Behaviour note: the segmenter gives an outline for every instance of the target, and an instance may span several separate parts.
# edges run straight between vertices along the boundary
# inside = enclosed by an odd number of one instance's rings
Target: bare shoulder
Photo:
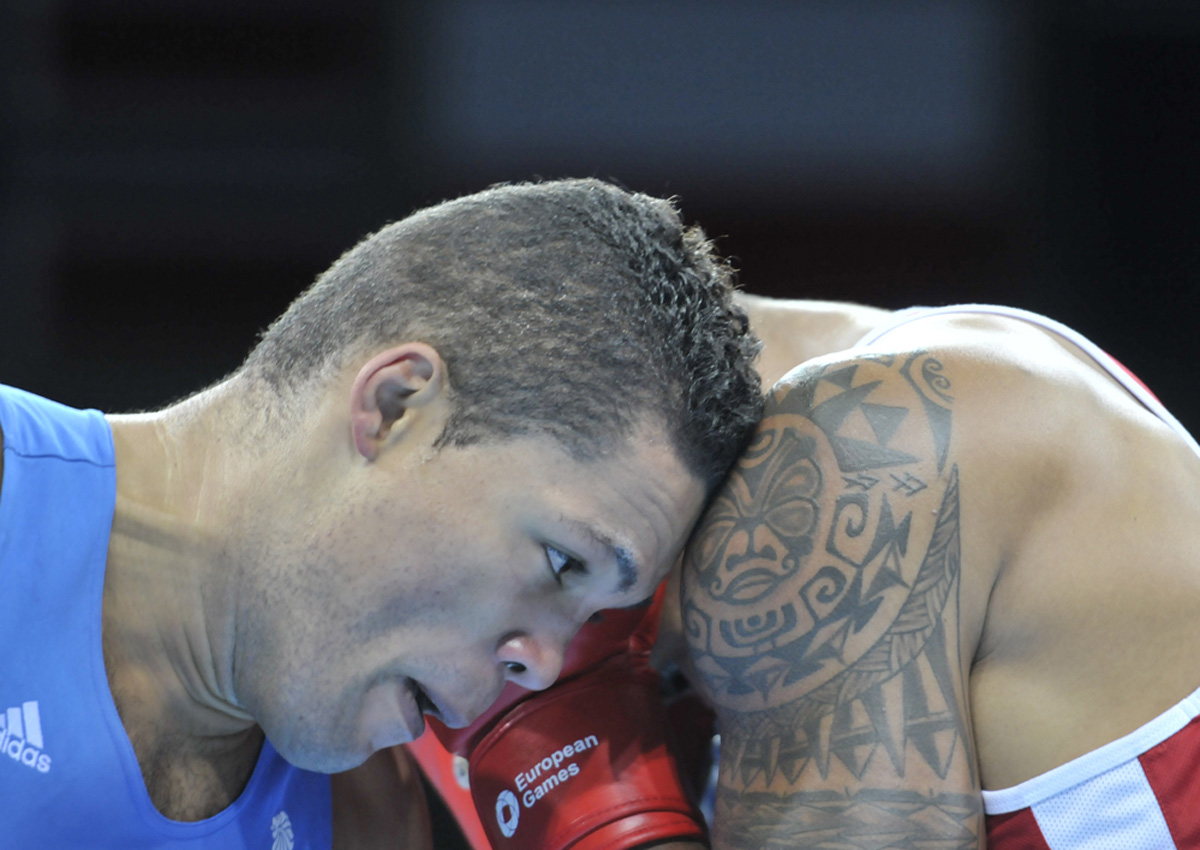
[[[796,299],[780,299],[739,293],[738,302],[747,312],[753,330],[764,344],[756,365],[765,385],[770,386],[799,364],[812,358],[854,347],[869,331],[882,324],[892,315],[890,311],[855,303]]]
[[[897,327],[864,352],[926,352],[930,365],[927,379],[953,382],[955,437],[955,451],[960,461],[986,477],[990,502],[1011,500],[1015,489],[1023,494],[1064,495],[1066,491],[1092,485],[1076,478],[1093,466],[1089,461],[1138,428],[1164,429],[1161,422],[1127,391],[1095,359],[1058,334],[1023,319],[1005,315],[965,312],[936,315]],[[1012,528],[1022,527],[1017,517]]]
[[[1065,588],[1103,591],[1114,584],[1089,580],[1100,564],[1124,565],[1145,555],[1116,547],[1138,477],[1157,446],[1154,418],[1079,351],[1029,323],[993,316],[957,315],[926,318],[889,332],[879,343],[807,361],[772,389],[757,435],[710,504],[689,546],[682,579],[682,620],[694,671],[719,715],[723,744],[714,836],[719,849],[766,846],[785,835],[800,844],[852,839],[882,816],[905,841],[971,849],[982,841],[981,760],[992,776],[1036,773],[1029,752],[1009,766],[997,755],[1017,732],[1012,717],[1039,718],[1036,696],[1091,697],[1095,689],[1066,692],[1060,683],[1078,678],[1087,654],[1062,652],[1035,670],[1048,685],[1011,694],[1009,670],[1030,679],[1030,658],[1046,658],[1068,627],[1090,639],[1094,635],[1045,612],[1038,599],[1065,599]],[[1079,753],[1099,742],[1072,740]],[[976,675],[982,657],[991,676]]]
[[[753,441],[730,474],[705,515],[690,545],[683,575],[684,622],[694,663],[716,704],[735,713],[773,712],[782,706],[790,714],[797,700],[840,678],[854,666],[854,656],[874,643],[897,615],[913,585],[913,534],[929,537],[940,524],[944,539],[957,523],[958,473],[949,451],[953,417],[951,387],[938,361],[919,353],[903,356],[865,354],[813,363],[771,391],[766,412]],[[826,707],[819,701],[807,707],[819,714]]]
[[[853,351],[811,361],[772,389],[759,432],[711,504],[690,545],[682,582],[683,622],[693,666],[719,715],[723,744],[715,837],[718,848],[760,847],[785,834],[801,845],[831,831],[851,837],[884,812],[905,840],[965,848],[978,846],[983,826],[968,698],[968,667],[980,636],[993,569],[989,563],[964,564],[962,503],[981,483],[971,452],[963,452],[958,412],[964,385],[969,407],[995,379],[996,360],[948,341],[928,348],[905,345]]]
[[[1197,603],[1197,554],[1200,550],[1200,461],[1185,441],[1076,345],[1024,321],[973,316],[914,325],[910,335],[884,338],[889,343],[933,345],[954,385],[954,433],[951,450],[961,472],[964,588],[986,559],[1001,565],[989,590],[986,623],[971,666],[972,717],[984,788],[1010,788],[1133,731],[1192,692],[1200,680],[1200,667],[1190,649],[1200,638],[1200,628],[1193,614]],[[1110,700],[1112,682],[1122,682],[1123,700]]]
[[[433,843],[427,802],[415,761],[402,746],[376,752],[358,768],[332,776],[334,849],[339,850],[379,850],[401,848],[408,850],[431,850]]]

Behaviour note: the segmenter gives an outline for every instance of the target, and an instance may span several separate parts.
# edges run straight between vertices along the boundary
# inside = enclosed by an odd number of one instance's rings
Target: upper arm
[[[722,747],[714,842],[717,848],[761,848],[781,839],[783,846],[859,846],[854,836],[895,835],[895,847],[932,841],[940,847],[978,847],[983,822],[965,685],[975,626],[964,628],[961,615],[960,480],[953,438],[953,377],[927,352],[816,361],[773,390],[759,432],[704,516],[691,543],[683,574],[683,620],[695,672],[718,713]]]

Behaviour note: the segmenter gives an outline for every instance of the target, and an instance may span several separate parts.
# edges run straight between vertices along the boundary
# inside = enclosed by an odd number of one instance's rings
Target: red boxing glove
[[[665,588],[660,588],[651,606],[608,611],[584,626],[567,648],[562,675],[550,689],[536,693],[508,684],[498,701],[470,727],[454,730],[431,719],[428,723],[448,750],[468,756],[470,788],[476,811],[494,850],[620,850],[668,840],[706,840],[705,820],[688,796],[668,744],[668,730],[658,674],[648,665]]]
[[[447,751],[434,734],[423,734],[410,743],[403,745],[416,760],[429,783],[433,787],[458,826],[464,838],[473,850],[492,850],[474,806],[470,792],[467,788],[467,765],[466,760]]]

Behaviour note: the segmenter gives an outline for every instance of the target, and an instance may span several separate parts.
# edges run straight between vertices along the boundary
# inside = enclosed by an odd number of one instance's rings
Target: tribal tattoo
[[[958,596],[960,572],[959,479],[950,452],[952,389],[939,360],[923,352],[894,358],[874,356],[817,371],[773,392],[760,430],[699,525],[684,571],[683,610],[685,631],[700,684],[718,709],[723,740],[715,845],[722,848],[977,848],[981,817],[959,651]]]

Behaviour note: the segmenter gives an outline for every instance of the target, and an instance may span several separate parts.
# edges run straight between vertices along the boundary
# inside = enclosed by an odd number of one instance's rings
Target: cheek
[[[512,622],[535,605],[547,604],[542,597],[554,586],[547,573],[538,572],[539,549],[528,536],[518,532],[519,525],[498,512],[484,512],[467,508],[453,510],[427,504],[398,520],[382,511],[372,513],[370,523],[338,531],[336,545],[326,552],[336,565],[338,589],[330,588],[331,600],[347,600],[345,615],[354,616],[353,633],[360,640],[402,631],[418,639],[433,629],[440,634],[457,628],[456,646],[471,636],[498,638],[503,631],[520,627]]]
[[[431,561],[428,566],[410,563],[391,565],[387,574],[360,588],[352,595],[358,602],[348,614],[353,617],[351,631],[355,640],[366,642],[384,640],[408,655],[416,643],[428,648],[432,635],[458,646],[501,628],[500,621],[512,607],[512,591],[504,589],[505,581],[493,570],[470,569],[460,566],[434,566]]]

